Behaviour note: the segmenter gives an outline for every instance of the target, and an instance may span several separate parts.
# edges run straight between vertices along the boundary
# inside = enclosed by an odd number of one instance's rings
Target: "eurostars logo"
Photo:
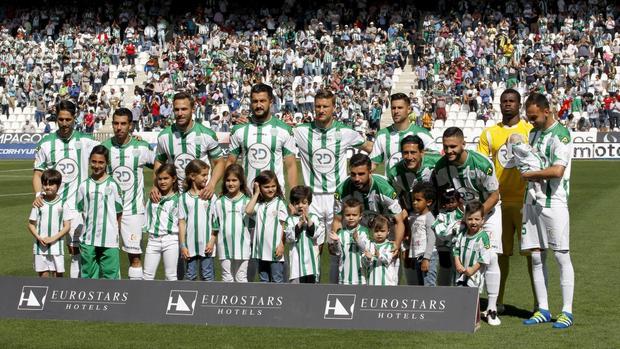
[[[197,298],[198,291],[184,290],[171,290],[170,293],[166,313],[168,315],[193,315]]]
[[[45,304],[48,290],[48,286],[23,286],[18,305],[17,310],[36,310],[40,311],[44,309]]]

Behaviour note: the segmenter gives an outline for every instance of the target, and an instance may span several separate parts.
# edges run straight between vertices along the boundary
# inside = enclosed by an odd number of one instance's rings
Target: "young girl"
[[[222,189],[222,196],[215,201],[215,208],[214,212],[220,226],[220,230],[218,234],[217,244],[222,271],[222,281],[227,282],[248,282],[247,275],[248,261],[250,257],[250,249],[251,237],[249,233],[249,221],[248,217],[245,213],[245,208],[250,200],[250,195],[247,186],[243,167],[237,164],[232,164],[226,168],[223,178]]]
[[[215,245],[217,240],[216,236],[219,229],[214,213],[214,204],[217,199],[216,195],[207,200],[201,199],[199,195],[208,182],[210,166],[202,160],[196,159],[189,162],[185,169],[184,192],[180,197],[179,208],[179,240],[181,247],[181,255],[187,262],[185,280],[196,280],[198,276],[198,270],[200,266],[200,275],[204,281],[214,281],[214,257],[216,253]]]
[[[144,280],[153,280],[161,257],[163,256],[165,276],[166,280],[177,280],[177,267],[179,255],[178,222],[178,211],[179,197],[176,170],[174,164],[164,164],[156,170],[156,180],[155,185],[162,195],[161,200],[157,203],[149,201],[146,210],[146,226],[149,237],[144,259],[144,265],[143,276]]]
[[[286,205],[283,198],[283,193],[280,185],[274,172],[269,170],[261,172],[254,180],[253,196],[246,207],[246,214],[252,216],[255,222],[255,230],[253,244],[252,258],[257,259],[258,263],[259,277],[261,282],[271,282],[284,283],[284,246],[285,242],[283,226],[288,216]]]
[[[389,231],[389,219],[382,215],[376,215],[370,223],[373,236],[373,242],[365,242],[365,235],[361,234],[357,244],[364,246],[364,257],[362,261],[367,270],[367,279],[368,285],[394,286],[398,285],[398,274],[400,262],[398,258],[392,258],[393,243],[387,239]]]
[[[455,239],[453,250],[454,261],[456,272],[460,275],[456,284],[460,286],[481,288],[483,284],[483,277],[486,266],[490,263],[492,253],[489,235],[486,231],[482,230],[484,222],[484,209],[482,203],[478,201],[472,201],[467,205],[464,218],[465,222],[465,227],[460,230]],[[501,323],[495,310],[487,310],[487,320],[490,325],[498,326]]]
[[[123,208],[122,192],[117,182],[106,172],[109,161],[109,150],[100,144],[92,149],[89,160],[91,169],[91,176],[80,184],[77,194],[77,211],[81,213],[84,220],[83,233],[80,238],[80,252],[82,268],[80,277],[94,279],[118,279],[120,266],[119,255],[119,225]]]

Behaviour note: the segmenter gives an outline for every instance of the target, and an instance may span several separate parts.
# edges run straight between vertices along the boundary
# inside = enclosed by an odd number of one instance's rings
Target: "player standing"
[[[379,163],[385,163],[385,173],[388,173],[390,168],[400,161],[402,157],[399,148],[401,140],[408,135],[416,135],[423,140],[425,149],[430,149],[434,143],[434,141],[429,131],[411,122],[409,118],[411,111],[411,103],[409,97],[403,93],[396,93],[390,96],[391,109],[393,124],[380,130],[377,134],[370,156],[373,163],[373,168]]]
[[[502,122],[488,128],[484,129],[480,137],[477,149],[480,153],[490,158],[494,165],[499,183],[499,190],[502,202],[502,245],[503,253],[498,256],[501,275],[498,299],[498,312],[502,313],[504,291],[510,268],[508,264],[513,253],[515,234],[520,238],[523,201],[525,189],[525,183],[515,165],[507,146],[507,139],[514,134],[522,135],[526,142],[533,125],[520,118],[521,96],[519,92],[513,89],[506,89],[500,96],[500,105],[502,116]],[[528,269],[531,278],[531,256],[527,255]]]
[[[132,112],[126,108],[120,108],[115,110],[112,117],[113,137],[102,143],[110,151],[109,171],[124,192],[123,213],[121,223],[122,250],[128,253],[129,263],[128,276],[130,280],[141,280],[143,276],[142,264],[140,258],[142,251],[141,245],[142,229],[144,225],[144,179],[143,170],[145,166],[152,167],[154,162],[154,153],[147,142],[131,137],[132,119]]]
[[[83,225],[81,217],[76,211],[76,194],[79,184],[88,177],[89,161],[89,156],[93,148],[100,143],[85,134],[74,130],[77,107],[71,100],[63,100],[56,105],[57,122],[58,128],[57,132],[46,135],[39,143],[36,149],[32,184],[36,196],[33,205],[39,208],[43,206],[43,194],[41,182],[41,176],[43,171],[50,168],[58,170],[62,176],[62,183],[59,192],[63,206],[67,205],[64,219],[71,220],[71,228],[67,238],[68,247],[71,254],[70,278],[78,278],[80,274],[80,261],[79,240]]]
[[[372,142],[367,141],[356,131],[334,119],[334,111],[337,97],[329,90],[318,90],[315,96],[315,118],[312,122],[299,125],[293,129],[294,139],[298,149],[301,160],[301,165],[304,181],[312,190],[313,199],[309,211],[318,216],[326,231],[330,232],[334,216],[334,193],[336,189],[347,177],[347,150],[354,148],[363,150],[369,153],[372,149]],[[330,283],[338,283],[337,256],[332,255],[330,262]],[[325,239],[324,234],[318,237],[317,243],[320,247]]]
[[[485,271],[485,275],[488,297],[488,306],[486,312],[487,320],[490,325],[500,325],[501,321],[497,315],[496,305],[500,281],[500,272],[497,255],[502,253],[501,229],[501,206],[498,181],[494,173],[493,163],[485,156],[473,150],[466,150],[464,136],[462,130],[457,127],[450,127],[444,131],[442,139],[445,154],[436,164],[432,177],[433,182],[437,189],[437,194],[442,195],[448,188],[453,188],[459,192],[465,204],[478,200],[483,203],[485,221],[482,228],[489,233],[493,250],[490,261]]]
[[[540,171],[531,171],[523,174],[523,178],[529,182],[523,212],[522,249],[532,251],[532,269],[535,292],[539,308],[530,319],[525,320],[524,324],[528,325],[551,322],[547,296],[547,281],[545,261],[545,251],[549,249],[553,250],[555,258],[559,265],[560,273],[560,280],[563,302],[562,313],[553,325],[554,328],[567,328],[573,325],[572,307],[574,288],[574,273],[569,250],[569,220],[568,201],[572,146],[570,132],[554,118],[550,110],[549,102],[543,94],[533,93],[528,98],[525,104],[527,117],[534,126],[529,138],[532,147],[548,166]],[[535,195],[531,194],[530,187],[534,188]],[[540,185],[536,186],[537,181]]]

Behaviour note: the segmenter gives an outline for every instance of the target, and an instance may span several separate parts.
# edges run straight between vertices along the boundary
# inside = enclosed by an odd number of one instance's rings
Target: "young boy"
[[[408,284],[413,285],[435,286],[437,277],[437,251],[435,247],[435,235],[432,229],[432,225],[435,219],[430,209],[433,204],[435,193],[433,186],[427,182],[419,182],[412,188],[413,206],[414,214],[409,219],[410,230],[411,234],[410,239],[409,258],[413,259],[413,268],[415,271],[414,275],[408,274]]]
[[[389,231],[389,219],[382,215],[376,215],[370,223],[373,237],[373,241],[364,241],[368,239],[364,235],[360,235],[358,241],[358,246],[366,246],[364,249],[364,257],[362,260],[366,270],[368,285],[393,286],[398,285],[399,258],[392,258],[393,243],[387,239]]]
[[[81,262],[82,266],[81,278],[89,278],[118,279],[120,267],[119,256],[119,239],[120,233],[119,228],[123,207],[122,192],[117,182],[105,172],[109,163],[109,150],[100,144],[93,148],[89,158],[91,173],[90,177],[80,184],[77,194],[77,209],[84,219],[84,231],[80,239]]]
[[[482,204],[478,201],[472,201],[466,207],[465,218],[466,228],[460,230],[455,239],[453,250],[453,255],[456,272],[460,275],[456,283],[459,286],[482,288],[484,281],[483,275],[486,268],[490,262],[492,253],[490,239],[488,233],[482,229],[484,222],[484,209]],[[487,310],[487,322],[494,327],[502,324],[497,314],[496,310]]]
[[[452,188],[448,188],[443,194],[441,198],[441,208],[432,227],[436,235],[436,243],[439,259],[439,263],[438,280],[437,285],[442,286],[451,286],[454,284],[455,274],[454,265],[452,261],[452,251],[453,241],[461,226],[463,215],[462,200],[459,192]]]
[[[44,202],[43,207],[33,207],[29,218],[28,229],[35,239],[33,250],[35,271],[42,277],[63,277],[64,271],[64,251],[61,238],[69,232],[71,225],[70,220],[65,220],[65,214],[63,208],[62,201],[57,194],[59,188],[62,182],[62,177],[61,173],[54,169],[44,170],[41,176],[41,182],[44,195]]]
[[[349,285],[362,285],[366,283],[364,272],[361,262],[361,258],[363,255],[364,246],[359,246],[360,236],[365,235],[367,241],[369,233],[367,228],[360,225],[362,217],[362,203],[356,199],[349,199],[344,202],[342,214],[342,219],[345,225],[335,233],[330,233],[330,238],[332,242],[329,245],[330,251],[339,257],[339,283]]]
[[[304,186],[296,186],[291,189],[290,196],[290,202],[295,209],[294,215],[288,217],[285,224],[285,231],[286,241],[290,244],[289,251],[289,278],[291,283],[317,283],[320,267],[318,240],[324,236],[324,227],[317,215],[308,212],[312,199],[312,193],[310,187]]]

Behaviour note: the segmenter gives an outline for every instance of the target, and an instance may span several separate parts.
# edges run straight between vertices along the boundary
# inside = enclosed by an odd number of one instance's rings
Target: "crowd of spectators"
[[[79,105],[78,125],[89,133],[101,127],[114,109],[122,105],[132,109],[136,126],[142,130],[158,130],[168,124],[172,113],[170,99],[174,92],[183,89],[193,92],[197,103],[197,118],[218,131],[227,131],[249,112],[249,90],[254,83],[265,82],[275,87],[274,113],[291,125],[312,119],[314,94],[318,88],[329,87],[339,96],[336,111],[338,119],[371,136],[378,127],[398,72],[411,63],[417,81],[412,88],[413,116],[421,126],[431,127],[434,119],[447,119],[446,106],[459,103],[485,120],[499,112],[492,103],[499,90],[512,87],[525,91],[540,91],[549,95],[554,112],[574,129],[613,129],[619,127],[620,109],[618,97],[620,54],[619,12],[614,2],[601,0],[515,1],[500,2],[478,1],[438,1],[439,12],[420,12],[413,3],[373,5],[366,1],[346,1],[313,6],[287,0],[278,8],[249,9],[232,6],[225,0],[179,12],[170,0],[143,2],[129,0],[71,7],[60,3],[42,7],[0,10],[0,113],[8,116],[10,110],[28,106],[34,109],[33,122],[38,127],[54,118],[52,106],[60,99],[73,98]],[[139,54],[146,55],[145,64],[138,61]],[[114,84],[104,88],[110,79]]]

